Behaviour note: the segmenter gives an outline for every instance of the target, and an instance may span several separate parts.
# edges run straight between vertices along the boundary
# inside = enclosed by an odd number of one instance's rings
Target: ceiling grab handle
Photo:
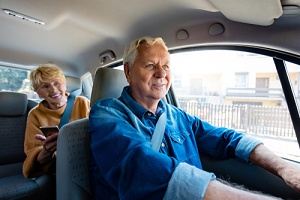
[[[101,64],[105,64],[108,58],[112,61],[116,59],[116,57],[115,53],[111,50],[107,50],[105,51],[100,54],[99,55],[99,63]]]

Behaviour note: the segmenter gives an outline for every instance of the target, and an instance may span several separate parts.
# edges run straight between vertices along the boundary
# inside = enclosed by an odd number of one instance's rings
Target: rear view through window
[[[283,157],[294,160],[300,161],[300,152],[290,115],[273,59],[271,57],[250,53],[238,51],[220,50],[207,50],[201,51],[178,53],[171,54],[172,69],[174,77],[173,87],[180,107],[189,113],[209,122],[214,125],[232,128],[259,138],[265,145],[277,154]],[[286,62],[290,80],[297,101],[299,101],[299,83],[300,66]]]
[[[30,71],[27,70],[14,68],[0,65],[0,91],[11,91],[16,92],[23,93],[27,94],[28,98],[31,99],[39,99],[38,95],[32,89],[30,85],[29,75]]]

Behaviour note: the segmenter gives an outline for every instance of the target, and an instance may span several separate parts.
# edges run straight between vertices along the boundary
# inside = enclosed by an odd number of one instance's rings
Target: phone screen
[[[46,137],[48,137],[54,133],[58,133],[59,131],[59,130],[58,126],[44,126],[40,127],[40,129]]]

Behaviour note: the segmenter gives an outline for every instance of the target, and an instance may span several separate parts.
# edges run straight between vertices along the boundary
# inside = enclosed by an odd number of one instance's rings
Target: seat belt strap
[[[156,126],[154,132],[152,136],[151,143],[152,143],[152,147],[155,151],[159,151],[162,141],[164,134],[166,123],[166,115],[164,111],[159,118],[156,124]]]
[[[70,93],[70,95],[68,97],[67,104],[61,119],[60,121],[59,128],[60,128],[64,125],[69,122],[70,117],[73,107],[76,96],[74,93]]]

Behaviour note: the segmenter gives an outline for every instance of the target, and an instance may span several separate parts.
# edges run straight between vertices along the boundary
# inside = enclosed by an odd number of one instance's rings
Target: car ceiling
[[[8,65],[22,65],[29,69],[41,63],[54,63],[62,67],[66,74],[76,76],[80,76],[89,71],[93,74],[98,67],[105,66],[121,60],[124,46],[137,37],[146,35],[162,37],[170,49],[174,49],[199,45],[229,45],[239,44],[269,48],[277,48],[281,50],[300,55],[300,40],[296,37],[300,32],[300,0],[250,0],[227,0],[225,4],[223,0],[154,0],[150,1],[138,0],[128,0],[124,1],[116,0],[90,0],[86,1],[78,0],[0,0],[0,22],[1,26],[0,43],[0,61]],[[46,25],[41,25],[9,15],[2,10],[4,9],[12,11],[43,21]],[[117,57],[113,60],[107,59],[105,63],[99,64],[99,54],[111,49]]]

